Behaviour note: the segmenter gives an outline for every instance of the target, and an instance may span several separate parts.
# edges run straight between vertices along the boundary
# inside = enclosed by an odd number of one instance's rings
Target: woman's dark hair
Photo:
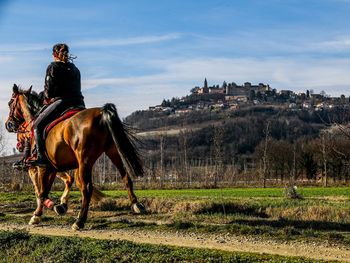
[[[68,60],[72,60],[74,58],[69,55],[69,49],[68,45],[67,45],[63,43],[60,43],[53,46],[53,55],[59,59],[63,62],[68,62]]]

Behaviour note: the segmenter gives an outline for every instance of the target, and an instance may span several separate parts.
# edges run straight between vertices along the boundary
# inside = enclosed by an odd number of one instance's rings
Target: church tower
[[[207,79],[205,77],[204,84],[204,88],[206,88],[207,90],[208,86]]]

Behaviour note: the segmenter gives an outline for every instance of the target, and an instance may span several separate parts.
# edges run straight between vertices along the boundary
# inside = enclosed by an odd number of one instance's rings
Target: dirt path
[[[126,240],[138,243],[143,243],[159,245],[168,245],[184,247],[215,249],[236,252],[249,252],[271,254],[286,256],[297,256],[315,259],[332,260],[339,260],[345,262],[350,262],[350,248],[337,246],[323,245],[307,242],[303,243],[299,242],[280,242],[249,238],[241,236],[234,236],[230,235],[224,236],[210,236],[202,234],[189,234],[155,231],[107,230],[94,230],[74,231],[66,227],[58,227],[43,225],[39,226],[13,225],[0,225],[0,230],[5,230],[9,231],[16,230],[26,230],[33,234],[52,236],[86,237],[98,239],[119,240]]]

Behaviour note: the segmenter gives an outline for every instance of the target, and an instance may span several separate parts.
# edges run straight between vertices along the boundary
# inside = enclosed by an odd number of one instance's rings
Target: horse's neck
[[[27,102],[22,96],[22,99],[20,101],[23,114],[23,116],[26,122],[29,123],[34,119],[34,117],[31,113],[29,109],[29,107]]]

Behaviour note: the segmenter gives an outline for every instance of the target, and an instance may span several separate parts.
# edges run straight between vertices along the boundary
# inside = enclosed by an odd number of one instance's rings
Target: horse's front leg
[[[60,199],[60,204],[54,206],[54,210],[58,215],[62,215],[66,214],[68,207],[68,201],[71,188],[72,184],[73,184],[74,178],[67,173],[57,173],[56,176],[61,179],[64,183],[65,184],[65,188],[63,193]]]
[[[40,197],[40,189],[39,174],[37,167],[31,167],[28,169],[28,173],[33,184],[35,192],[36,198],[37,207],[32,216],[29,222],[29,225],[35,225],[40,223],[41,221],[41,217],[43,213],[43,203]]]
[[[38,167],[31,167],[28,171],[30,177],[33,183],[37,202],[37,207],[32,217],[29,222],[30,225],[39,224],[41,221],[41,217],[43,213],[43,209],[44,205],[49,208],[53,206],[53,202],[48,198],[48,194],[50,190],[55,177],[55,173],[44,168]]]

